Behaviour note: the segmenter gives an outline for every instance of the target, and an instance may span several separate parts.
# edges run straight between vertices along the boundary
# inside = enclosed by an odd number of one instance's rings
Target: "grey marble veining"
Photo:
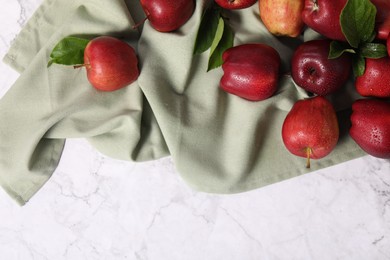
[[[390,259],[390,161],[367,156],[260,189],[235,195],[213,195],[192,191],[179,177],[170,158],[139,164],[114,160],[101,155],[83,139],[68,140],[58,169],[50,180],[25,207],[19,207],[0,188],[0,259],[122,259],[157,260],[242,259],[325,259]],[[0,55],[4,56],[13,40],[42,0],[3,0],[0,12]],[[0,97],[4,95],[19,75],[0,62]]]

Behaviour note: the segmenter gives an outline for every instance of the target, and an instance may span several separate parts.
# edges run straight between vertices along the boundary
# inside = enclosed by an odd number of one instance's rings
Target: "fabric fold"
[[[302,36],[296,39],[277,37],[269,33],[259,19],[259,12],[256,5],[246,9],[223,12],[235,34],[235,46],[246,43],[263,43],[274,47],[279,53],[282,59],[282,73],[287,73],[281,76],[277,93],[269,99],[259,102],[251,102],[224,92],[218,86],[223,73],[221,68],[206,72],[209,55],[208,51],[199,56],[192,56],[195,41],[203,12],[207,2],[197,0],[197,8],[192,18],[176,32],[168,34],[161,34],[146,24],[139,42],[139,51],[143,72],[139,79],[140,86],[150,104],[163,133],[177,169],[186,182],[196,190],[214,193],[231,193],[242,192],[257,188],[339,163],[363,155],[362,150],[348,137],[349,114],[348,110],[353,100],[353,84],[349,84],[335,97],[342,133],[338,147],[327,157],[321,160],[317,160],[309,170],[304,167],[304,159],[291,155],[284,146],[281,136],[281,127],[288,112],[297,100],[308,97],[307,93],[296,85],[288,74],[290,70],[290,61],[296,46],[305,41],[319,36],[309,30]]]
[[[134,23],[123,1],[69,1],[67,5],[62,1],[46,0],[15,41],[4,59],[13,67],[23,73],[0,101],[0,183],[10,195],[20,204],[26,203],[44,184],[54,172],[59,162],[66,138],[85,138],[103,154],[123,160],[142,161],[156,159],[169,155],[164,139],[148,103],[136,82],[118,91],[105,93],[95,90],[88,82],[85,69],[74,69],[70,66],[54,65],[47,67],[51,50],[64,36],[77,35],[81,37],[91,37],[99,35],[110,35],[124,40],[136,47],[140,32],[131,29]],[[62,20],[62,10],[69,11]],[[48,26],[53,19],[58,22]],[[56,14],[61,18],[56,20]]]
[[[281,136],[281,127],[288,112],[297,100],[308,97],[307,93],[295,85],[288,73],[290,69],[290,60],[296,46],[315,35],[308,31],[302,37],[291,39],[276,37],[270,34],[261,22],[257,6],[241,10],[225,11],[235,35],[235,45],[258,42],[273,46],[279,53],[282,59],[282,72],[277,93],[269,99],[259,102],[250,102],[222,91],[218,85],[224,71],[220,68],[207,72],[208,52],[193,57],[193,48],[203,12],[210,1],[197,0],[195,12],[188,22],[177,31],[169,33],[157,32],[146,20],[141,33],[131,27],[145,16],[139,2],[118,0],[104,1],[95,0],[79,1],[45,0],[14,42],[4,61],[22,73],[20,77],[0,101],[0,183],[11,196],[21,204],[27,202],[52,175],[59,162],[64,143],[67,138],[86,138],[99,152],[116,159],[138,161],[152,160],[171,155],[178,172],[188,184],[196,190],[215,193],[233,193],[246,191],[281,181],[358,157],[364,154],[348,135],[350,106],[356,97],[351,82],[338,94],[329,98],[335,103],[341,128],[341,138],[335,150],[326,158],[313,162],[310,171],[305,168],[305,160],[291,155],[284,147]],[[99,92],[88,83],[85,70],[57,65],[46,67],[52,49],[59,40],[70,35],[92,37],[100,35],[110,35],[123,39],[136,48],[139,57],[141,74],[137,81],[123,89],[112,92]]]

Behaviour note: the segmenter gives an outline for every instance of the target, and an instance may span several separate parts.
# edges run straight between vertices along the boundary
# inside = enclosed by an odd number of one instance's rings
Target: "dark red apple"
[[[377,157],[390,159],[390,103],[383,100],[369,99],[362,99],[354,102],[352,106],[353,111],[351,118],[352,126],[350,130],[350,135],[361,148],[370,155]]]
[[[88,80],[96,89],[104,91],[113,91],[124,87],[135,81],[139,77],[138,61],[135,50],[125,42],[113,37],[106,36],[103,36],[92,39],[85,48],[84,57],[85,64],[81,65],[86,67]]]
[[[251,6],[257,2],[257,0],[215,0],[216,3],[223,8],[228,9],[242,9],[247,8]]]
[[[347,41],[341,29],[340,20],[340,15],[343,9],[347,2],[347,0],[305,0],[305,5],[304,9],[302,13],[302,18],[305,24],[309,27],[328,38],[341,41]]]
[[[308,91],[321,96],[333,93],[342,87],[347,81],[351,73],[352,62],[350,56],[344,53],[343,55],[335,59],[329,59],[328,57],[331,41],[326,39],[319,40],[314,40],[305,42],[299,46],[295,51],[292,58],[291,71],[292,78],[297,85]]]
[[[230,48],[224,52],[222,57],[223,61],[222,67],[224,74],[220,82],[220,87],[225,91],[251,101],[259,101],[268,98],[274,94],[277,89],[280,65],[281,61],[279,54],[274,48],[264,44],[244,44]]]
[[[339,128],[336,113],[331,103],[323,97],[318,96],[316,97],[297,101],[287,115],[282,127],[282,139],[288,151],[297,156],[307,158],[307,163],[306,167],[310,169],[310,159],[319,159],[328,155],[335,147],[338,141],[339,135]]]
[[[390,57],[389,56],[377,59],[366,58],[366,64],[365,71],[363,75],[356,78],[355,85],[357,92],[362,96],[367,97],[390,98]]]
[[[390,33],[387,39],[387,48],[388,56],[390,56]]]
[[[146,19],[148,19],[152,27],[158,31],[163,32],[169,32],[174,31],[178,29],[188,21],[192,15],[195,9],[195,0],[141,0],[140,2],[143,9],[146,15]]]
[[[388,0],[371,0],[371,2],[375,5],[377,9],[376,22],[376,28],[377,34],[376,36],[378,39],[385,40],[388,38],[390,31],[390,1]]]

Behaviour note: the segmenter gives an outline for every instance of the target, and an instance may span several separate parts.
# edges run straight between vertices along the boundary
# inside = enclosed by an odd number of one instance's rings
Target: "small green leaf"
[[[351,48],[349,44],[343,42],[337,41],[332,41],[330,45],[330,49],[328,57],[330,59],[334,59],[339,58],[342,54],[346,52],[354,54],[357,52],[352,48]]]
[[[360,43],[366,43],[372,41],[374,32],[376,11],[376,7],[368,0],[348,0],[347,3],[341,13],[340,18],[340,23],[342,31],[350,45],[357,49]]]
[[[220,67],[223,63],[222,56],[225,50],[232,47],[234,43],[234,34],[231,28],[228,23],[224,20],[223,21],[224,23],[223,30],[224,28],[222,37],[212,53],[210,53],[210,55],[208,67],[207,71],[209,71],[215,68]]]
[[[378,43],[366,43],[362,45],[359,50],[361,55],[366,58],[373,58],[375,59],[385,57],[388,55],[386,45]]]
[[[219,44],[223,36],[224,32],[225,23],[223,18],[221,17],[219,20],[217,29],[215,33],[214,39],[211,45],[210,50],[210,56],[212,55]]]
[[[357,77],[363,75],[365,70],[365,58],[363,56],[359,55],[355,55],[353,58],[353,73],[355,77]]]
[[[67,65],[79,65],[84,63],[84,51],[86,46],[90,40],[76,37],[66,37],[60,41],[53,49],[50,55],[50,60],[48,63],[48,67],[54,63],[58,64]]]
[[[195,43],[194,51],[194,55],[200,54],[209,49],[210,48],[215,37],[214,37],[216,33],[220,17],[220,8],[218,8],[213,5],[209,8],[205,12],[202,17],[201,23],[198,31]]]

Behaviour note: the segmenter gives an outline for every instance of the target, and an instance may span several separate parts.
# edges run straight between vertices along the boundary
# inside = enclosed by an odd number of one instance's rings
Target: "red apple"
[[[222,67],[224,74],[220,82],[220,87],[227,92],[252,101],[258,101],[263,100],[273,95],[277,89],[280,65],[281,61],[278,52],[273,48],[264,44],[244,44],[230,48],[224,52],[222,57],[223,61]]]
[[[350,130],[350,135],[361,148],[370,155],[377,157],[390,159],[390,103],[383,100],[367,99],[362,99],[354,102],[352,106],[353,111],[351,118],[352,126]]]
[[[371,2],[375,5],[377,9],[376,22],[376,28],[377,34],[376,36],[378,39],[385,40],[388,38],[390,31],[390,1],[388,0],[371,0]]]
[[[143,9],[152,27],[158,31],[163,32],[168,32],[175,31],[183,25],[189,20],[193,13],[195,9],[195,4],[194,0],[141,0],[140,2]]]
[[[387,51],[389,56],[390,56],[390,33],[387,39]]]
[[[347,2],[347,0],[305,0],[305,5],[304,9],[302,13],[302,18],[305,24],[309,27],[328,38],[341,41],[347,41],[341,29],[340,20],[340,16],[343,9]]]
[[[302,20],[301,15],[304,5],[304,0],[260,0],[259,3],[260,16],[262,21],[267,29],[273,34],[279,36],[283,36],[296,37],[300,35],[303,28],[304,24]]]
[[[215,0],[216,3],[223,8],[228,9],[243,9],[251,6],[256,3],[257,0]]]
[[[390,57],[389,56],[377,59],[366,58],[366,64],[365,71],[363,75],[356,78],[355,85],[357,92],[362,96],[367,97],[390,98]]]
[[[106,36],[102,36],[94,39],[89,42],[85,49],[84,56],[84,66],[86,67],[88,80],[96,89],[104,91],[113,91],[124,87],[135,81],[139,77],[138,60],[134,49],[125,42],[113,37]]]
[[[320,95],[325,95],[333,93],[342,87],[347,81],[351,73],[352,62],[350,56],[344,54],[340,57],[336,59],[329,59],[328,57],[331,41],[326,39],[322,39],[320,40],[314,40],[305,42],[298,47],[293,54],[291,68],[291,74],[294,81],[297,85],[310,92]]]
[[[307,163],[306,167],[310,169],[310,159],[319,159],[328,155],[335,147],[338,141],[339,135],[339,130],[337,118],[335,111],[331,103],[323,97],[319,96],[316,97],[297,101],[287,115],[282,127],[282,139],[288,151],[297,156],[307,158]]]

